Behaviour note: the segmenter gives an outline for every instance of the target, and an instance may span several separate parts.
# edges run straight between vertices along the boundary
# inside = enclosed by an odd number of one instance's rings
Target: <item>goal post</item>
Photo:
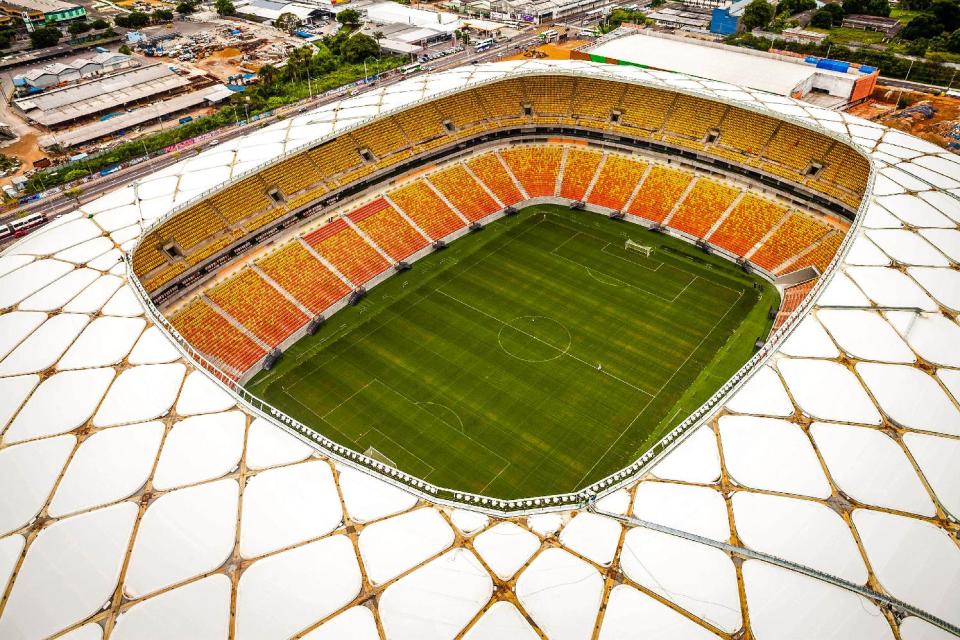
[[[629,239],[626,239],[624,247],[626,251],[632,251],[640,253],[649,258],[652,253],[653,247],[642,245]]]

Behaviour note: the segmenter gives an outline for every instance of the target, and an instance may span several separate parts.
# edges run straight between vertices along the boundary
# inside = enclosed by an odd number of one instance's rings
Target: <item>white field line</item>
[[[523,334],[532,339],[560,352],[561,354],[569,357],[590,368],[595,370],[596,366],[572,354],[568,351],[564,351],[545,341],[510,324],[437,288],[436,292],[476,312],[493,320],[501,325],[509,327]],[[619,377],[614,375],[607,371],[600,371],[605,375],[645,395],[653,397],[653,395]]]

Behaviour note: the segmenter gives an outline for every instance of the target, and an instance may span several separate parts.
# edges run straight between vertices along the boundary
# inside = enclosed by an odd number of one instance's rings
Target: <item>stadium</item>
[[[0,563],[0,638],[142,638],[865,638],[936,639],[960,636],[960,326],[960,163],[956,155],[911,136],[838,112],[740,86],[630,66],[578,61],[525,60],[474,65],[412,78],[329,104],[214,147],[94,200],[11,246],[0,257]]]

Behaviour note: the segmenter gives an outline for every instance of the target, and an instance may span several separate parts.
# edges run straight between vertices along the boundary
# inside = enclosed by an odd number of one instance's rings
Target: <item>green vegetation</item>
[[[775,13],[774,7],[766,0],[753,0],[745,9],[741,21],[743,28],[748,31],[757,28],[763,28],[767,26],[774,17]]]
[[[253,393],[340,443],[362,452],[370,451],[435,484],[504,498],[572,491],[631,462],[706,399],[752,355],[754,341],[769,331],[768,309],[779,304],[775,288],[720,257],[706,255],[687,243],[625,223],[555,205],[529,207],[416,262],[410,272],[396,275],[376,287],[356,306],[337,312],[315,335],[296,342],[272,371],[259,374],[248,386]],[[626,237],[656,249],[650,258],[623,249]]]
[[[947,86],[955,77],[955,69],[932,61],[918,61],[896,55],[891,51],[882,51],[866,48],[849,48],[828,38],[821,44],[798,43],[777,39],[760,38],[747,33],[727,37],[725,43],[766,51],[772,48],[822,57],[829,57],[879,68],[882,76],[905,79],[909,73],[910,80],[943,86]]]
[[[645,24],[649,21],[647,17],[642,11],[622,8],[616,8],[610,12],[599,25],[599,30],[601,34],[608,33],[620,27],[624,23]]]
[[[216,12],[220,15],[227,16],[234,15],[236,11],[234,4],[229,0],[215,0],[215,8]]]
[[[29,34],[32,49],[40,49],[54,46],[58,43],[62,35],[61,31],[55,27],[49,26],[37,28]]]

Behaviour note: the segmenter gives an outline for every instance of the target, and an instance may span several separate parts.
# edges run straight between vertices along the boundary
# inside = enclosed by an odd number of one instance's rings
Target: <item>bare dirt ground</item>
[[[951,144],[960,144],[960,107],[960,100],[951,97],[908,91],[886,86],[878,86],[868,101],[849,110],[852,114],[869,119],[911,134],[948,149],[956,153],[960,153],[960,149],[947,146]],[[913,113],[906,114],[896,108],[896,104],[902,95],[908,103],[906,111]],[[934,112],[929,118],[923,109],[913,108],[931,106]]]
[[[540,45],[526,52],[523,52],[504,58],[504,60],[520,60],[533,57],[547,59],[565,60],[570,59],[570,51],[589,43],[585,40],[569,40],[559,43],[551,43]],[[538,52],[544,55],[540,55],[531,52]]]
[[[243,54],[238,48],[227,47],[193,63],[197,67],[216,77],[221,81],[225,81],[229,77],[241,73],[242,60]]]

